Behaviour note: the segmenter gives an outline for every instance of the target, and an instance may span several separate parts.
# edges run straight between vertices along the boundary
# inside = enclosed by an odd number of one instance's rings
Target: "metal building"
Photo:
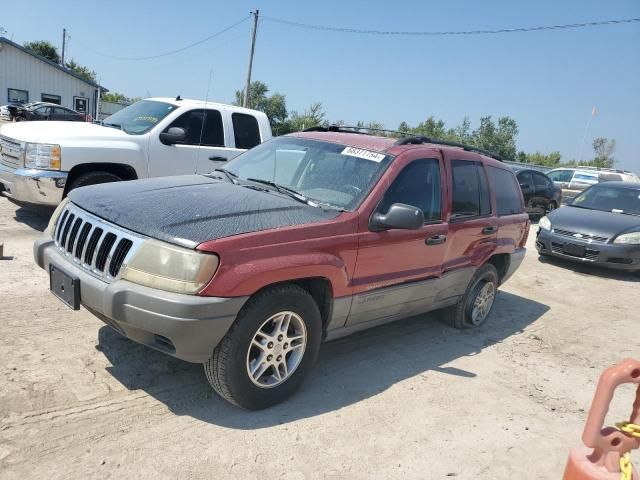
[[[54,103],[70,108],[83,113],[89,113],[96,119],[96,108],[100,89],[107,91],[96,83],[88,80],[60,65],[32,52],[4,37],[0,37],[0,105],[15,102],[33,102],[42,101]]]

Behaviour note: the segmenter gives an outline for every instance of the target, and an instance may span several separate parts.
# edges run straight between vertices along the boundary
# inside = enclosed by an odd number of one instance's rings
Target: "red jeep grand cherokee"
[[[439,309],[452,326],[465,329],[483,324],[492,308],[498,286],[509,278],[522,262],[529,224],[517,180],[510,168],[488,154],[420,137],[397,139],[347,132],[331,127],[279,137],[258,146],[210,174],[132,181],[75,189],[53,215],[45,236],[34,244],[35,261],[50,274],[52,292],[75,310],[81,305],[128,338],[190,362],[204,363],[206,375],[213,388],[229,402],[250,409],[263,408],[284,400],[296,390],[314,365],[322,342],[405,317]]]

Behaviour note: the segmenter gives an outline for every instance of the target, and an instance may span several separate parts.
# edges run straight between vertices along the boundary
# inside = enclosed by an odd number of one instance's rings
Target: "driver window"
[[[439,162],[435,159],[422,159],[413,161],[402,170],[388,189],[377,211],[383,214],[387,213],[391,205],[395,203],[401,203],[420,208],[424,214],[425,222],[441,220],[441,187]]]
[[[185,129],[187,135],[185,140],[179,143],[189,145],[216,146],[224,147],[224,136],[221,113],[216,110],[207,110],[205,115],[205,111],[201,109],[197,109],[185,113],[172,122],[170,126],[165,129],[165,131],[172,127],[179,127]]]

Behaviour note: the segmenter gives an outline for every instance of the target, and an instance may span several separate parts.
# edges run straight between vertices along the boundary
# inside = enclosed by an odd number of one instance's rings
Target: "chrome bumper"
[[[55,206],[59,204],[62,199],[68,174],[67,172],[20,168],[16,169],[0,164],[0,183],[4,188],[2,194],[13,200],[20,202],[51,206]]]

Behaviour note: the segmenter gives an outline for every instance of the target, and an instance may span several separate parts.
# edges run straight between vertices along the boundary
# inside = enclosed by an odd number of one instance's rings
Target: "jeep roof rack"
[[[427,143],[460,148],[466,151],[476,152],[500,161],[503,162],[503,158],[497,154],[480,148],[457,142],[444,140],[423,136],[410,136],[399,139],[394,145],[420,144]]]
[[[407,135],[407,132],[369,127],[347,126],[330,125],[328,126],[315,126],[304,129],[303,132],[327,132],[350,133],[365,135],[371,135],[371,133],[359,131],[363,130],[378,131],[396,134],[402,136],[393,145],[414,145],[427,143],[460,148],[464,150],[479,153],[502,162],[505,160],[502,157],[495,153],[486,150],[461,143],[437,139],[429,137],[417,135],[418,136]]]
[[[407,132],[371,127],[351,126],[346,126],[330,125],[328,126],[316,126],[307,128],[301,131],[306,132],[329,132],[348,133],[352,133],[366,135],[371,135],[370,133],[361,131],[361,130],[365,130],[377,132],[383,132],[396,134],[400,136],[406,136]]]

